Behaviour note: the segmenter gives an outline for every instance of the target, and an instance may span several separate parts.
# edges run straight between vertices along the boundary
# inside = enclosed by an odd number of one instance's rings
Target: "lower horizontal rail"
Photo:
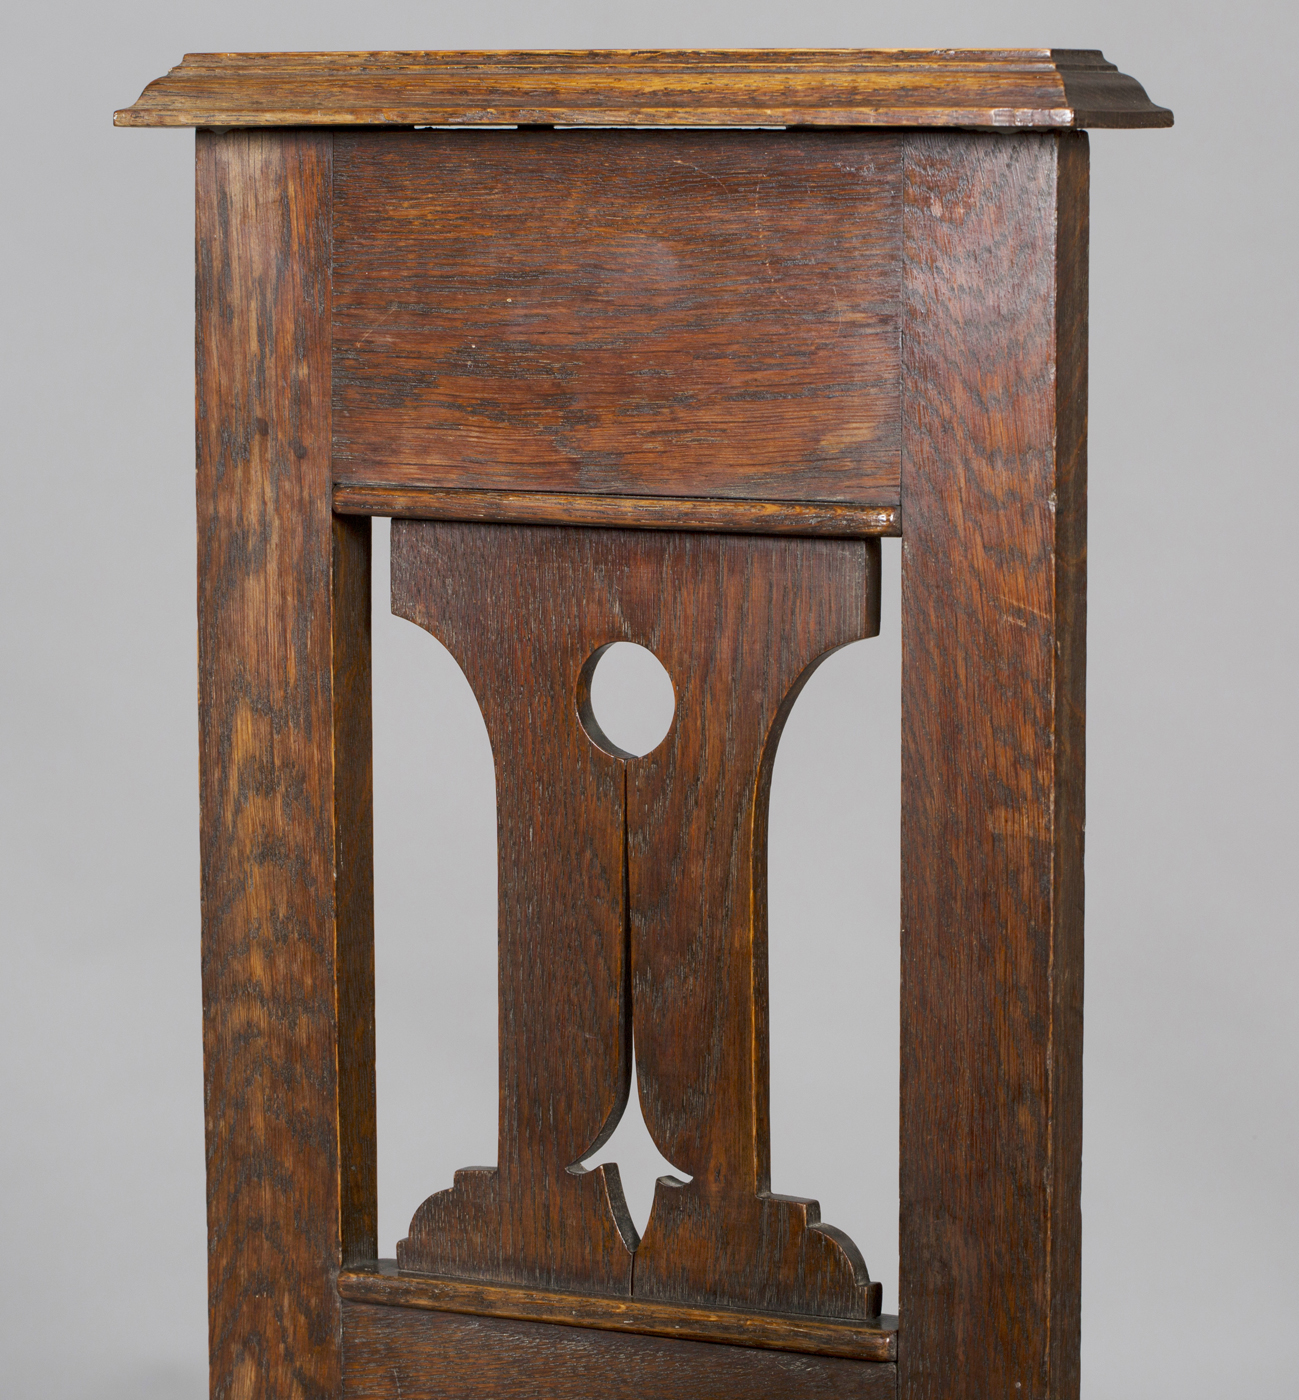
[[[525,491],[491,491],[404,484],[376,484],[339,481],[333,487],[333,509],[337,514],[484,522],[843,537],[900,536],[902,515],[897,504],[733,500],[729,499],[611,496]]]
[[[604,1297],[399,1273],[394,1261],[386,1261],[342,1271],[339,1276],[339,1294],[352,1301],[573,1326],[883,1362],[896,1361],[897,1318],[885,1315],[869,1323],[772,1314],[749,1314],[736,1311],[657,1303],[639,1299]]]

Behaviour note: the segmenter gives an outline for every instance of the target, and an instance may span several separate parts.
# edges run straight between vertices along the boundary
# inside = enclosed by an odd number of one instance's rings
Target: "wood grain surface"
[[[893,1400],[897,1393],[896,1365],[684,1340],[622,1334],[602,1330],[344,1302],[344,1396],[346,1400]]]
[[[337,1052],[341,1264],[373,1260],[377,1249],[377,1113],[375,1072],[374,939],[371,658],[371,527],[368,519],[334,517],[332,525],[332,687],[334,792],[333,834],[336,912],[335,979]]]
[[[334,521],[330,507],[329,284],[330,136],[316,133],[257,132],[197,139],[198,602],[205,1108],[208,1192],[211,1394],[215,1397],[327,1396],[339,1390],[341,1329],[335,1274],[341,1263],[375,1256],[375,1227],[367,521]]]
[[[334,510],[339,514],[421,519],[567,525],[860,538],[901,534],[899,506],[658,497],[608,496],[522,491],[479,491],[407,485],[373,486],[342,483],[334,486]]]
[[[591,743],[578,720],[576,692],[583,667],[601,641],[606,603],[580,547],[592,532],[399,521],[391,532],[392,611],[423,626],[447,646],[464,671],[483,712],[495,762],[498,829],[499,1138],[497,1166],[458,1171],[453,1188],[433,1195],[419,1208],[397,1253],[402,1267],[484,1281],[629,1295],[637,1233],[625,1206],[616,1166],[584,1171],[579,1164],[612,1134],[627,1099],[631,1064],[630,969],[625,906],[624,774],[620,760]]]
[[[483,711],[496,763],[499,850],[500,1126],[498,1167],[458,1173],[455,1185],[422,1204],[397,1252],[401,1268],[454,1277],[641,1297],[658,1302],[863,1320],[879,1314],[879,1296],[853,1243],[820,1220],[815,1202],[770,1194],[766,1001],[766,818],[770,773],[781,728],[800,688],[825,654],[878,628],[878,542],[398,521],[392,528],[393,609],[436,635],[460,662]],[[658,654],[675,685],[677,712],[666,739],[643,759],[624,754],[601,734],[588,708],[589,679],[602,648],[627,639]],[[637,1242],[613,1167],[579,1169],[613,1132],[626,1101],[634,1020],[640,1107],[659,1150],[692,1181],[661,1177],[645,1239]]]
[[[892,126],[1046,128],[1098,126],[1140,127],[1172,125],[1172,113],[1152,105],[1138,82],[1118,72],[1097,50],[1039,49],[1012,50],[667,50],[193,54],[148,87],[134,106],[115,113],[115,123],[124,126],[368,125],[471,124]]]
[[[1077,133],[863,132],[315,132],[299,129],[198,134],[197,346],[201,826],[211,1379],[213,1397],[748,1395],[1077,1400],[1079,1381],[1086,431],[1087,145]],[[805,1200],[773,1196],[768,1173],[765,861],[767,791],[780,730],[801,686],[824,654],[878,628],[878,539],[903,521],[901,1272],[898,1366],[823,1353],[880,1346],[879,1296],[856,1249]],[[416,1280],[376,1270],[373,1027],[368,513],[394,513],[393,607],[446,642],[472,682],[493,740],[500,826],[500,1140],[497,1166],[467,1169],[419,1208],[398,1256]],[[350,123],[551,121],[843,126],[1160,124],[1171,120],[1096,55],[1042,51],[986,54],[220,55],[187,59],[126,124]],[[653,649],[676,685],[677,717],[659,748],[635,760],[600,735],[587,701],[599,649],[624,639]],[[680,1175],[661,1178],[644,1240],[636,1238],[613,1165],[591,1169],[629,1096],[634,1038],[640,1105],[652,1138]]]
[[[662,745],[628,765],[628,879],[633,965],[632,983],[640,1104],[647,1129],[664,1157],[693,1178],[687,1186],[671,1176],[660,1178],[635,1266],[635,1295],[643,1299],[862,1319],[879,1313],[880,1297],[854,1244],[820,1219],[816,1202],[776,1196],[769,1189],[766,873],[769,783],[780,734],[793,702],[820,660],[839,647],[879,631],[878,542],[685,536],[660,551],[654,587],[638,589],[631,636],[658,655],[678,690],[678,718]]]
[[[878,1361],[896,1361],[896,1317],[886,1317],[855,1324],[839,1320],[826,1321],[792,1314],[773,1315],[655,1303],[633,1297],[621,1298],[504,1286],[398,1272],[395,1261],[386,1260],[340,1273],[338,1290],[343,1298],[361,1302],[541,1322]]]
[[[1078,1393],[1082,1002],[1082,870],[1085,565],[1086,137],[1027,136],[1018,140],[923,133],[906,146],[903,511],[902,1004],[900,1382],[904,1400],[982,1400],[995,1395],[1074,1400]]]
[[[336,135],[334,171],[334,449],[336,481],[353,485],[382,484],[590,494],[894,504],[899,474],[899,383],[900,174],[898,137],[884,134],[727,132],[369,132]]]

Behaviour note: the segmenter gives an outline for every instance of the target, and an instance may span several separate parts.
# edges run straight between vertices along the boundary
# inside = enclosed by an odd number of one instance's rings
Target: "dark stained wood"
[[[458,1172],[455,1185],[422,1204],[397,1252],[401,1268],[454,1277],[615,1294],[634,1295],[658,1302],[863,1320],[879,1314],[879,1292],[852,1241],[819,1221],[817,1203],[770,1194],[766,1004],[766,816],[771,767],[787,711],[819,660],[836,648],[878,630],[878,542],[398,521],[392,529],[393,609],[436,635],[460,662],[483,711],[496,763],[500,868],[500,1130],[498,1167]],[[632,758],[605,740],[589,711],[586,688],[601,649],[620,639],[647,645],[664,662],[677,692],[677,713],[666,739],[645,758]],[[626,1101],[634,1022],[640,1107],[660,1151],[693,1181],[661,1177],[646,1237],[638,1245],[613,1167],[577,1170],[613,1132]]]
[[[349,1400],[895,1400],[898,1368],[893,1363],[861,1361],[565,1326],[344,1302],[344,1399]]]
[[[193,55],[116,119],[123,125],[201,125],[197,188],[197,375],[203,979],[212,1396],[217,1397],[884,1397],[912,1400],[1078,1400],[1079,1366],[1086,443],[1087,146],[1075,127],[1172,123],[1095,51]],[[773,1196],[768,1175],[765,860],[767,790],[780,730],[802,683],[829,650],[878,629],[878,539],[903,523],[901,1331],[851,1242],[820,1221],[816,1202]],[[497,767],[501,863],[500,1158],[423,1203],[398,1251],[407,1273],[376,1265],[368,514],[393,513],[394,606],[450,645],[484,707]],[[672,675],[679,704],[670,734],[644,759],[617,751],[590,715],[589,680],[601,647],[621,639],[650,646]],[[645,1123],[681,1176],[661,1178],[645,1240],[637,1240],[613,1165],[590,1170],[629,1096],[633,1039]],[[425,124],[834,128],[821,131],[366,131]]]
[[[126,126],[366,125],[473,124],[880,126],[1035,128],[1171,126],[1172,114],[1151,104],[1142,87],[1093,50],[749,50],[722,51],[558,51],[190,54],[164,77],[150,84],[134,106],[115,113],[115,123]]]
[[[764,132],[420,132],[337,134],[334,170],[334,451],[336,480],[491,490],[879,504],[896,503],[899,462],[900,163],[897,136],[825,132],[796,138]]]
[[[567,525],[849,537],[894,536],[902,533],[898,505],[857,505],[653,497],[579,495],[560,493],[462,490],[413,485],[374,485],[340,482],[334,487],[334,509],[339,514],[502,523]]]
[[[669,1175],[658,1180],[650,1220],[636,1256],[635,1296],[653,1300],[864,1319],[880,1313],[880,1294],[853,1242],[820,1220],[817,1203],[773,1195],[770,1190],[768,1095],[766,856],[769,785],[779,737],[796,697],[820,661],[838,647],[879,632],[879,542],[683,536],[681,547],[662,549],[661,583],[638,591],[630,638],[649,647],[665,665],[678,691],[677,719],[662,745],[628,766],[628,881],[633,963],[632,987],[640,1104],[648,1131],[665,1158],[693,1178],[687,1186]]]
[[[334,1276],[342,1260],[374,1257],[374,1222],[367,523],[334,521],[330,511],[329,286],[330,137],[326,134],[257,132],[220,137],[199,134],[197,158],[197,336],[200,744],[205,1106],[207,1151],[212,1396],[335,1395],[340,1384],[340,1312]]]
[[[499,883],[499,1136],[497,1166],[458,1170],[453,1188],[433,1195],[419,1208],[397,1253],[403,1267],[464,1278],[630,1295],[635,1234],[615,1167],[581,1170],[580,1161],[611,1135],[627,1099],[631,1061],[631,1018],[625,989],[630,974],[624,892],[624,776],[620,760],[592,744],[578,721],[576,691],[583,665],[601,641],[598,619],[604,611],[574,540],[587,540],[588,532],[401,521],[392,530],[392,610],[431,631],[455,655],[478,699],[492,744],[497,788]]]
[[[877,1361],[896,1360],[896,1318],[880,1318],[871,1323],[852,1324],[790,1315],[748,1314],[725,1310],[658,1304],[642,1300],[509,1287],[399,1273],[393,1260],[341,1273],[339,1279],[340,1296],[354,1301],[549,1323]]]
[[[372,728],[370,676],[371,544],[369,519],[335,517],[332,530],[333,593],[332,642],[335,806],[334,810],[335,886],[337,905],[336,1023],[338,1036],[341,1262],[347,1265],[373,1259],[377,1250],[377,1196],[373,896]]]
[[[1021,139],[927,134],[908,138],[906,150],[903,511],[902,1007],[900,1381],[905,1400],[1032,1396],[1071,1400],[1078,1395],[1079,1188],[1081,1108],[1082,878],[1085,528],[1086,137],[1027,136]]]
[[[1082,1237],[1084,890],[1087,524],[1088,306],[1089,276],[1089,151],[1086,136],[1061,140],[1057,146],[1055,281],[1056,392],[1055,409],[1054,591],[1057,610],[1052,895],[1054,918],[1050,1046],[1051,1106],[1051,1273],[1049,1370],[1057,1394],[1071,1399],[1080,1389]]]

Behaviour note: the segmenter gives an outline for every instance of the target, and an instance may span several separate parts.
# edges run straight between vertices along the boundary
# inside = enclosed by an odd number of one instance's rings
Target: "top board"
[[[114,114],[116,125],[200,127],[411,125],[693,127],[925,127],[1044,130],[1171,126],[1173,113],[1151,103],[1142,87],[1094,50],[664,50],[191,54],[147,88],[135,104]]]

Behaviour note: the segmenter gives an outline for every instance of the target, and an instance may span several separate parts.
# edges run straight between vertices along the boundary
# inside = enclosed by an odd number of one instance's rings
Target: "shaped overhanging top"
[[[1172,125],[1173,113],[1150,102],[1142,86],[1092,50],[809,50],[662,50],[191,54],[114,117],[115,125],[179,127],[490,125],[693,127],[780,126],[872,126],[1050,130],[1091,127],[1160,127]]]

